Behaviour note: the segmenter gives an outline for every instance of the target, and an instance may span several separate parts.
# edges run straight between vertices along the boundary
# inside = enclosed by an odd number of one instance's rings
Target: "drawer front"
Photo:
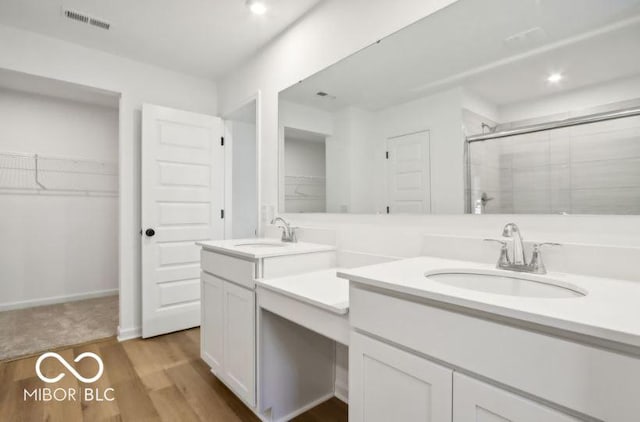
[[[255,276],[256,266],[254,262],[240,259],[209,251],[201,250],[201,266],[203,271],[246,287],[253,289],[255,285],[254,280]]]
[[[525,398],[474,379],[461,374],[455,373],[453,387],[453,422],[465,422],[469,421],[488,422],[514,421],[523,422],[579,422],[579,420]]]
[[[375,335],[455,366],[584,414],[607,421],[636,421],[640,411],[640,359],[534,332],[489,321],[359,288],[351,282],[350,295],[350,322],[353,327]]]

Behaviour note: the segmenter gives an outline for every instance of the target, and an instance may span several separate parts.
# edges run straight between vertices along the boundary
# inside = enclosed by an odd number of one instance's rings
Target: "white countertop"
[[[337,277],[336,273],[343,269],[337,268],[330,269],[271,279],[262,279],[256,280],[257,286],[280,293],[293,298],[341,315],[346,314],[349,308],[349,284],[348,280]]]
[[[315,252],[332,251],[336,250],[335,246],[302,242],[289,243],[281,241],[277,239],[265,238],[251,238],[247,239],[231,239],[225,240],[196,242],[196,244],[207,250],[238,257],[252,259],[257,259],[271,257],[311,253]],[[252,243],[280,244],[283,246],[265,246],[255,247],[242,245]]]
[[[461,269],[477,269],[484,270],[495,269],[494,265],[452,260],[430,257],[420,257],[359,268],[338,271],[338,276],[364,284],[445,303],[482,311],[505,317],[633,346],[640,347],[640,279],[636,282],[571,274],[549,272],[546,276],[574,285],[588,292],[587,296],[571,298],[543,298],[521,297],[489,293],[450,286],[443,283],[428,279],[424,275],[426,271]]]

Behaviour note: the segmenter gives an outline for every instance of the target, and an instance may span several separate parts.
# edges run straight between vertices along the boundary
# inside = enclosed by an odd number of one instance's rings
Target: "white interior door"
[[[199,250],[194,241],[224,238],[224,221],[221,214],[224,201],[224,148],[221,144],[222,122],[218,117],[199,114],[152,105],[143,105],[142,115],[142,336],[148,337],[200,325],[200,271]]]
[[[402,213],[423,214],[431,212],[430,189],[430,166],[429,131],[424,131],[391,138],[387,139],[387,184],[388,194],[387,213]]]

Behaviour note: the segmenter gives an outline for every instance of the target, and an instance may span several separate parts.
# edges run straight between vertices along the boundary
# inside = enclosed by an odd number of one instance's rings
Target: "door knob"
[[[148,237],[153,237],[155,234],[155,230],[150,228],[145,230],[145,235]]]

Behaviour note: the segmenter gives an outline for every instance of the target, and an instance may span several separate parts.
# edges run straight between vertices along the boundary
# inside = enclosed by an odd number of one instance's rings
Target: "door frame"
[[[432,156],[431,145],[431,131],[429,127],[422,129],[390,136],[386,136],[384,145],[386,153],[390,150],[389,145],[390,140],[416,134],[424,133],[428,133],[428,140],[426,143],[427,150],[429,154],[429,168],[428,179],[429,199],[428,203],[429,207],[429,214],[432,214],[432,169],[431,160]],[[385,167],[385,175],[384,179],[385,193],[385,203],[384,207],[391,203],[391,200],[389,192],[389,172],[390,168],[388,159],[384,159]],[[382,212],[386,212],[386,207]],[[421,215],[427,215],[426,213]]]
[[[256,104],[256,110],[255,123],[256,131],[255,135],[256,151],[255,161],[256,171],[256,202],[257,206],[256,219],[256,236],[260,236],[262,232],[261,191],[261,153],[262,135],[261,90],[257,90],[256,92],[238,103],[222,114],[224,138],[232,141],[232,136],[228,124],[229,118],[232,114],[253,102]],[[224,191],[225,213],[231,218],[225,218],[225,239],[232,237],[232,174],[233,142],[225,145],[225,157],[224,172],[225,176]]]

